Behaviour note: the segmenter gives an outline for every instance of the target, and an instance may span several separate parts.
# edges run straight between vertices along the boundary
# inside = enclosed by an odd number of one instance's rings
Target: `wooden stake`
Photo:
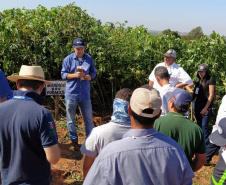
[[[55,98],[55,119],[57,120],[58,119],[59,111],[59,95],[56,95]]]

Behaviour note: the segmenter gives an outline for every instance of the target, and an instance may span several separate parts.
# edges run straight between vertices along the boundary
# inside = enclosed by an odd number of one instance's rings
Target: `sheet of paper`
[[[82,67],[86,72],[89,67],[91,65],[87,63],[88,62],[83,62]]]
[[[198,94],[199,90],[198,86],[195,91],[195,94]]]

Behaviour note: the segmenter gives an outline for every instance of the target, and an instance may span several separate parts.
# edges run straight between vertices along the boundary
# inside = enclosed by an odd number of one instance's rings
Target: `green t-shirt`
[[[154,124],[154,128],[158,131],[170,137],[179,143],[183,149],[185,153],[190,164],[191,166],[192,162],[192,158],[193,158],[195,153],[202,154],[206,153],[206,147],[204,137],[202,130],[198,125],[182,115],[183,114],[173,112],[169,112],[166,116],[163,116],[156,120]]]

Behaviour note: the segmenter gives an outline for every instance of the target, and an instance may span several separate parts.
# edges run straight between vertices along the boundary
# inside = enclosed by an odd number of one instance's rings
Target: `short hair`
[[[152,118],[144,117],[137,114],[132,110],[131,109],[131,113],[133,117],[137,124],[138,123],[139,125],[146,126],[152,126],[157,118],[158,118],[158,115]],[[151,113],[153,112],[153,110],[153,109],[145,109],[144,108],[143,113],[148,113],[146,114]],[[152,112],[150,112],[151,110]]]
[[[19,79],[18,82],[21,88],[22,87],[31,88],[35,91],[42,85],[43,85],[44,82],[43,81],[33,80]]]
[[[179,106],[174,103],[174,110],[178,113],[179,113],[183,114],[187,112],[190,106],[191,102],[186,102],[181,106]]]
[[[130,99],[132,95],[133,91],[131,89],[127,88],[122,88],[124,89],[121,89],[116,93],[115,98],[122,99],[128,101],[130,101]]]
[[[157,76],[161,78],[162,79],[164,79],[168,80],[170,76],[168,71],[166,67],[162,66],[158,66],[158,68],[157,66],[154,72],[155,76]]]

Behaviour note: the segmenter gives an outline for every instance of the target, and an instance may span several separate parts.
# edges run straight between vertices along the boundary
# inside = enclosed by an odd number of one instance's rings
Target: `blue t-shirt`
[[[1,69],[0,71],[0,99],[6,97],[8,98],[6,99],[11,99],[12,95],[12,92],[9,86],[8,82],[4,73]]]
[[[54,122],[51,113],[46,109],[38,104],[42,102],[42,97],[36,93],[29,91],[14,91],[14,98],[0,104],[0,118],[1,122],[0,127],[0,157],[2,161],[1,168],[2,184],[12,184],[49,185],[52,177],[50,171],[50,163],[47,161],[45,152],[43,148],[52,146],[58,143],[58,139]]]

